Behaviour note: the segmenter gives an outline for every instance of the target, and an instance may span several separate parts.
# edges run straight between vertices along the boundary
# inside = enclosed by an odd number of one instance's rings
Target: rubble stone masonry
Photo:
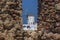
[[[22,0],[0,0],[0,40],[21,40],[22,39],[21,37],[22,31],[21,33],[22,27],[22,17],[21,19],[22,11]]]
[[[38,7],[39,5],[38,10],[38,31],[41,31],[44,33],[40,36],[39,35],[40,40],[60,40],[60,0],[38,0]],[[43,30],[44,31],[42,31],[42,30]]]
[[[27,31],[22,29],[22,15],[21,17],[22,13],[22,0],[0,0],[0,40],[60,40],[60,0],[38,0],[38,19],[37,17],[38,22],[37,20],[38,25],[37,29],[39,30],[33,30],[35,31],[31,30],[27,30]]]

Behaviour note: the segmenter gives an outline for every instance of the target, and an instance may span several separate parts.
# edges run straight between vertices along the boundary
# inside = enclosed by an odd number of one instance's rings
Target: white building
[[[37,30],[37,23],[35,23],[35,17],[32,15],[28,15],[28,24],[23,24],[23,29],[26,30]]]
[[[28,17],[28,23],[29,25],[34,24],[34,16],[30,15]]]

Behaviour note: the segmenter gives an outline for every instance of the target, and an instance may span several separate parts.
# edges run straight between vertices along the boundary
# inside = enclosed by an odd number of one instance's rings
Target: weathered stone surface
[[[0,40],[20,40],[20,36],[21,38],[20,34],[23,34],[21,33],[22,31],[21,32],[22,26],[22,21],[21,23],[22,19],[21,21],[22,17],[21,19],[22,11],[22,6],[21,8],[22,4],[21,6],[22,1],[21,3],[22,0],[0,0]],[[19,31],[19,32],[18,33],[18,31]]]
[[[60,3],[59,3],[55,5],[56,9],[56,10],[60,10]]]
[[[23,0],[0,0],[0,40],[60,40],[60,13],[59,15],[60,11],[59,12],[56,8],[56,6],[55,8],[56,4],[60,4],[60,1],[58,0],[38,0],[38,21],[37,24],[38,22],[38,26],[37,29],[39,30],[33,30],[35,31],[30,30],[26,31],[22,29],[22,16],[21,18],[22,12],[22,5],[21,1]],[[60,10],[59,7],[57,7],[59,10]],[[19,5],[20,5],[20,6],[19,7]],[[57,6],[60,6],[58,5]]]

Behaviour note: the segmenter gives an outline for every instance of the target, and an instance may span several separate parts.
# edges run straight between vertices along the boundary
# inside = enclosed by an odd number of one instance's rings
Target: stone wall
[[[35,31],[31,30],[27,30],[27,31],[22,29],[22,15],[21,17],[22,13],[22,0],[0,0],[0,40],[60,40],[60,13],[59,15],[60,11],[58,7],[60,2],[59,0],[38,0],[38,21],[37,24],[38,22],[38,26],[37,29],[39,30],[33,30]]]
[[[40,5],[41,2],[41,6],[39,6],[38,10],[39,8],[38,15],[38,31],[42,31],[43,33],[41,37],[40,35],[40,40],[60,40],[60,11],[59,7],[60,9],[59,5],[60,1],[58,0],[37,0],[40,2],[38,4]],[[42,30],[43,28],[43,32]]]
[[[22,27],[22,20],[21,16],[22,12],[22,1],[20,0],[0,0],[0,40],[21,40],[21,35],[22,31],[21,33]]]

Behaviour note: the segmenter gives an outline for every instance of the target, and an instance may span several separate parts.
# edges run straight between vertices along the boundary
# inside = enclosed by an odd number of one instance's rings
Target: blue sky
[[[37,3],[38,5],[37,0],[22,0],[22,7],[23,11],[22,12],[23,24],[26,24],[27,22],[27,14],[31,14],[30,13],[35,17],[35,22],[37,22]]]

